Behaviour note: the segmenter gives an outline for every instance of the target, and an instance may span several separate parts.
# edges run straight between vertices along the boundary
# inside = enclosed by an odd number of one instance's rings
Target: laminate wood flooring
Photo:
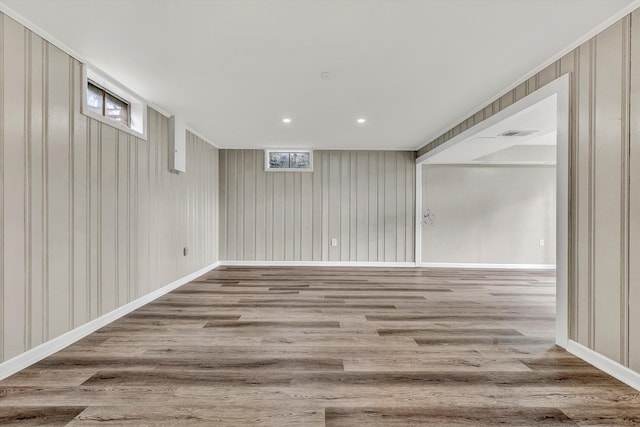
[[[221,267],[124,317],[80,341],[0,383],[0,425],[72,425],[345,426],[640,425],[640,393],[632,389],[554,345],[555,284],[553,271],[353,268],[273,268]]]

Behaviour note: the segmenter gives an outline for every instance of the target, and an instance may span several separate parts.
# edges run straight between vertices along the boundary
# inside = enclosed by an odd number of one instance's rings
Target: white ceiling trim
[[[581,37],[531,71],[516,80],[505,88],[506,89],[486,101],[481,103],[443,128],[439,131],[434,133],[424,140],[425,141],[416,147],[416,151],[420,149],[475,114],[479,111],[497,100],[523,82],[529,79],[541,71],[595,36],[604,30],[640,7],[640,0],[634,0],[633,2]]]

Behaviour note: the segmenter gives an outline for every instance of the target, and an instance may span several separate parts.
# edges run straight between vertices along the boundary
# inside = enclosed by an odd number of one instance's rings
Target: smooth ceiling
[[[308,147],[319,149],[416,149],[621,10],[632,0],[371,0],[228,0],[208,1],[186,0],[3,0],[6,5],[133,90],[166,111],[183,116],[189,125],[221,148]],[[360,116],[368,120],[363,126],[355,122]],[[329,79],[321,78],[321,72],[332,72]],[[291,124],[281,123],[284,116],[293,119]]]
[[[556,163],[557,127],[557,96],[553,95],[477,133],[472,133],[469,137],[434,155],[424,162],[428,164],[478,164],[543,165]],[[525,131],[524,136],[503,136],[504,132]]]

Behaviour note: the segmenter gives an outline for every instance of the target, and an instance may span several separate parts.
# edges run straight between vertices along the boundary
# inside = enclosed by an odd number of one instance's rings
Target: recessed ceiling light
[[[291,118],[283,118],[282,121],[284,123],[291,123]]]
[[[366,119],[362,118],[358,118],[357,121],[357,123],[362,124],[364,124],[366,121]]]

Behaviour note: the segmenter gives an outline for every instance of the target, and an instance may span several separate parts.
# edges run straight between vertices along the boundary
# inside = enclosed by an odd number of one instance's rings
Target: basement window
[[[87,106],[88,110],[128,127],[130,126],[129,117],[130,106],[129,103],[104,89],[97,85],[91,81],[87,81]]]
[[[82,114],[138,137],[146,140],[146,129],[147,105],[141,98],[117,82],[83,64],[83,85]]]
[[[273,150],[267,149],[265,152],[265,171],[298,172],[313,172],[313,150]]]

